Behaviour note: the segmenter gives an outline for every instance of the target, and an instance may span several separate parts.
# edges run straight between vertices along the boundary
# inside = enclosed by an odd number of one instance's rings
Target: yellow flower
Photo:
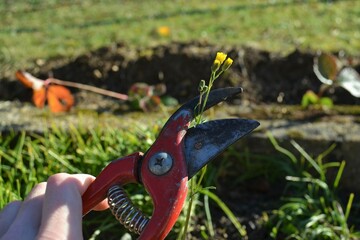
[[[227,56],[228,55],[222,52],[217,52],[215,60],[216,61],[217,59],[220,63],[220,65],[224,62]]]
[[[220,67],[221,64],[219,60],[215,59],[211,68],[212,72],[216,72]]]
[[[167,26],[161,26],[157,28],[156,31],[158,35],[158,36],[165,37],[169,37],[171,32],[170,28]]]
[[[232,65],[233,61],[231,58],[227,58],[222,66],[222,71],[227,71],[225,70],[230,69],[228,68]]]

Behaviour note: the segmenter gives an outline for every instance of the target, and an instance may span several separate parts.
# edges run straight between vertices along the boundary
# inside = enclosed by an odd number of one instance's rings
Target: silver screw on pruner
[[[173,161],[171,157],[168,153],[164,152],[159,152],[151,157],[149,161],[149,168],[152,173],[156,175],[162,175],[168,172],[171,168],[173,164]]]

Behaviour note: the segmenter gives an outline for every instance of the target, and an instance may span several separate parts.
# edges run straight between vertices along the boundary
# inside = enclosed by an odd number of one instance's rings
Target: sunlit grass
[[[322,160],[331,151],[333,147],[315,159],[311,158],[302,148],[293,142],[294,146],[301,152],[303,158],[299,159],[272,140],[276,148],[290,158],[286,160],[272,156],[254,155],[245,150],[240,152],[233,148],[223,154],[223,160],[210,164],[209,170],[204,178],[204,186],[216,186],[227,178],[228,188],[237,188],[250,179],[262,177],[278,188],[279,180],[286,178],[293,182],[287,189],[298,189],[290,192],[284,200],[284,204],[270,214],[271,222],[263,221],[270,225],[269,235],[272,228],[274,234],[288,234],[283,236],[289,236],[294,233],[284,227],[288,218],[292,218],[291,224],[297,227],[302,226],[304,219],[302,215],[296,215],[298,209],[303,206],[308,218],[307,226],[317,224],[317,229],[327,231],[340,236],[359,236],[356,226],[346,225],[350,215],[354,218],[352,211],[357,201],[352,194],[344,205],[338,201],[337,190],[341,185],[341,175],[344,169],[344,163],[328,163]],[[0,209],[9,202],[18,199],[23,199],[33,186],[39,182],[46,181],[49,176],[58,172],[78,173],[82,172],[97,175],[106,164],[110,161],[137,151],[146,151],[158,134],[159,126],[151,127],[136,127],[126,130],[122,129],[97,127],[90,129],[81,126],[77,128],[71,126],[67,131],[54,127],[43,135],[29,134],[25,133],[0,135],[0,201]],[[100,213],[91,213],[85,217],[84,226],[84,234],[86,239],[114,239],[110,236],[121,236],[126,232],[108,211]],[[246,236],[247,231],[239,220],[241,216],[224,204],[223,196],[218,194],[213,188],[204,187],[198,192],[208,197],[221,209],[237,230],[240,236]],[[140,186],[133,185],[126,188],[129,192],[132,200],[149,216],[152,211],[152,206],[150,198]],[[194,211],[198,214],[207,215],[203,220],[207,225],[200,233],[204,236],[213,236],[216,229],[207,226],[217,220],[211,217],[212,213],[207,199],[201,204],[203,198],[198,197]],[[185,221],[185,211],[170,234],[170,239],[175,239],[180,232]],[[340,167],[339,173],[333,182],[328,182],[325,176],[327,169],[336,167]],[[326,225],[332,219],[334,225]],[[318,211],[313,212],[311,207],[315,207]],[[239,176],[239,170],[245,172]],[[316,232],[307,231],[308,235]]]
[[[336,146],[332,145],[322,153],[315,158],[311,157],[298,143],[292,140],[290,142],[295,149],[300,153],[301,157],[298,158],[287,150],[280,146],[272,135],[268,134],[271,141],[277,150],[286,155],[297,171],[288,172],[286,179],[288,183],[286,187],[286,195],[283,200],[283,204],[278,209],[274,210],[269,223],[271,230],[271,236],[275,239],[281,238],[292,239],[358,239],[360,236],[360,232],[356,231],[355,227],[348,224],[348,221],[354,198],[354,193],[350,193],[347,203],[343,204],[338,194],[340,181],[345,167],[345,161],[339,162],[326,162],[324,158],[332,152]],[[336,169],[337,173],[334,180],[330,180],[327,173],[332,169]]]
[[[110,161],[137,151],[146,150],[155,138],[157,131],[151,130],[154,128],[146,128],[144,132],[140,128],[136,128],[126,131],[113,128],[100,128],[91,129],[70,127],[70,130],[65,131],[54,127],[43,135],[29,134],[22,133],[18,134],[12,133],[5,136],[0,136],[0,209],[9,202],[14,200],[23,199],[27,195],[34,185],[42,181],[46,181],[49,176],[58,172],[77,173],[86,173],[97,175],[105,165],[107,165]],[[115,231],[118,236],[125,232],[124,228],[120,227],[109,212],[97,215],[86,217],[84,232],[87,240],[95,232],[99,235],[108,234]],[[133,189],[131,197],[141,207],[146,206],[147,213],[151,212],[151,202],[148,196],[143,196],[144,190],[140,191],[131,186],[129,190]],[[109,228],[113,228],[108,231],[104,231]],[[97,219],[101,219],[100,223]]]
[[[0,4],[0,46],[11,58],[11,68],[22,68],[29,65],[30,59],[45,58],[60,56],[73,57],[93,49],[116,42],[123,42],[135,47],[144,47],[174,41],[203,41],[223,45],[253,46],[274,51],[287,52],[296,48],[332,50],[345,50],[352,54],[359,54],[360,44],[360,34],[359,30],[360,22],[360,1],[338,1],[331,3],[324,1],[275,1],[271,3],[267,1],[238,1],[228,0],[216,2],[212,1],[132,1],[96,1],[88,0],[79,2],[67,2],[60,4],[60,1],[29,2],[21,1]],[[165,38],[153,34],[155,28],[161,26],[168,26],[171,31],[170,36]]]

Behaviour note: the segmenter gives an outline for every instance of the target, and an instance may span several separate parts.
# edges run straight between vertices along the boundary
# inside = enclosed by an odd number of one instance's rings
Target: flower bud
[[[220,68],[221,62],[219,60],[215,59],[211,68],[212,73],[213,72],[215,72]]]
[[[233,61],[231,58],[227,58],[222,66],[222,71],[227,71],[225,70],[230,69],[228,68],[232,65]]]
[[[224,62],[227,56],[228,55],[222,52],[217,52],[215,60],[216,61],[217,59],[220,63],[220,65]]]
[[[205,85],[206,87],[205,81],[206,80],[201,80],[198,87],[199,92],[203,92],[204,90]]]
[[[208,86],[205,85],[203,88],[203,91],[201,92],[207,92],[208,90]]]

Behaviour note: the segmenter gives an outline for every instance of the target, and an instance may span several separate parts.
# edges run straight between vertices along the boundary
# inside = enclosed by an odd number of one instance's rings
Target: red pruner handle
[[[167,127],[161,133],[142,161],[141,171],[141,178],[144,186],[153,200],[154,207],[152,217],[142,232],[138,240],[163,240],[171,230],[178,218],[185,202],[188,190],[188,176],[187,167],[184,154],[185,154],[183,141],[189,122],[189,113],[186,111],[180,113],[177,117],[167,123]],[[154,174],[150,168],[150,160],[159,153],[166,153],[172,161],[172,166],[166,173],[158,175]]]
[[[153,195],[153,199],[154,207],[152,217],[139,237],[138,240],[164,240],[171,230],[178,218],[181,212],[183,206],[186,199],[188,189],[187,184],[188,180],[186,176],[184,178],[178,181],[178,185],[174,187],[170,187],[166,183],[166,181],[161,181],[157,188],[151,189],[149,193]]]
[[[103,170],[91,184],[82,196],[83,216],[89,212],[98,204],[103,201],[107,197],[107,193],[110,187],[114,185],[124,185],[128,183],[133,183],[137,182],[136,172],[138,160],[142,158],[143,153],[139,152],[113,161],[103,169]]]

